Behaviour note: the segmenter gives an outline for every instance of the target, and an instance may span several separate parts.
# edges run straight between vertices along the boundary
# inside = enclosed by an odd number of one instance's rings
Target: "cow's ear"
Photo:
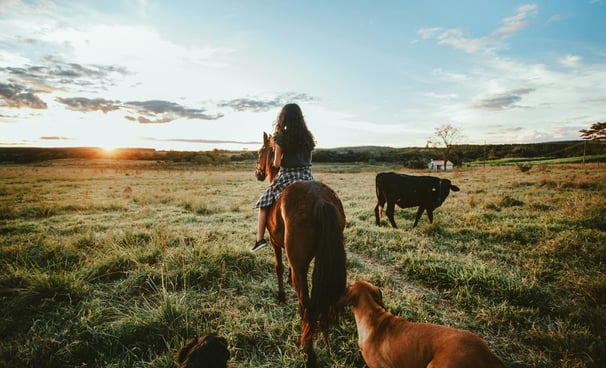
[[[451,185],[451,188],[449,188],[453,191],[458,192],[460,190],[459,187],[458,187],[455,185]]]

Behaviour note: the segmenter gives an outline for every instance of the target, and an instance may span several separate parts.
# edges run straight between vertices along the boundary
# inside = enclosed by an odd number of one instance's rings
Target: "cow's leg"
[[[391,202],[392,201],[388,201],[387,204],[386,213],[393,228],[397,228],[397,226],[394,219],[395,201]]]
[[[430,223],[433,223],[433,209],[429,208],[427,210],[427,215],[429,219]]]
[[[383,195],[377,190],[377,204],[375,208],[375,222],[377,226],[380,226],[380,222],[382,214],[383,207],[386,201]]]
[[[379,202],[376,206],[375,209],[375,222],[377,226],[380,226],[380,222],[382,214],[383,204]]]
[[[425,208],[426,207],[420,206],[419,207],[415,217],[415,221],[413,225],[413,228],[417,226],[418,222],[421,217],[423,212],[424,212]]]

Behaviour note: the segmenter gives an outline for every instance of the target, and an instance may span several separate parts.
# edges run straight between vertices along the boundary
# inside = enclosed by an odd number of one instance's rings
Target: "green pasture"
[[[249,253],[256,229],[256,212],[251,208],[266,185],[254,179],[254,161],[211,168],[150,162],[98,160],[58,160],[36,165],[0,165],[0,367],[174,367],[174,353],[191,337],[212,332],[223,334],[229,342],[231,367],[303,367],[304,355],[298,345],[300,330],[295,294],[290,288],[284,305],[277,302],[272,249]],[[466,168],[430,174],[448,178],[462,190],[454,193],[435,211],[432,225],[424,214],[417,228],[411,229],[416,209],[396,209],[397,229],[392,229],[384,218],[381,228],[374,225],[374,177],[378,172],[392,170],[421,175],[428,171],[411,171],[394,166],[321,164],[313,167],[315,178],[326,183],[339,194],[348,217],[345,232],[349,282],[362,278],[382,288],[386,308],[401,317],[470,330],[484,338],[509,367],[606,367],[606,167],[593,164],[536,165],[524,173],[515,166]],[[358,349],[353,316],[349,310],[325,341],[320,335],[315,346],[322,367],[365,367]]]

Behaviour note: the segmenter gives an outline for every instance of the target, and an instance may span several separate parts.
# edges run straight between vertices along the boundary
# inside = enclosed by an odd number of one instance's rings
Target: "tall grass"
[[[251,208],[267,183],[258,183],[253,176],[254,165],[207,169],[180,166],[170,167],[137,162],[87,161],[59,161],[46,166],[0,166],[0,336],[0,366],[53,367],[174,367],[174,354],[190,337],[215,331],[224,335],[230,343],[232,367],[300,367],[305,356],[298,346],[300,325],[294,292],[288,294],[286,304],[277,303],[272,250],[252,254],[248,251],[256,228],[256,213]],[[418,227],[412,230],[415,209],[396,209],[396,221],[401,227],[374,226],[374,175],[397,167],[365,165],[314,165],[314,176],[334,188],[343,202],[347,218],[345,233],[349,281],[363,278],[381,287],[388,309],[402,317],[472,330],[484,338],[509,367],[601,367],[606,365],[606,274],[603,266],[606,261],[606,170],[594,165],[535,165],[526,173],[513,166],[462,169],[433,175],[446,177],[461,188],[436,210],[433,225],[423,216]],[[323,367],[363,367],[352,315],[348,313],[325,341],[320,337],[316,349]]]

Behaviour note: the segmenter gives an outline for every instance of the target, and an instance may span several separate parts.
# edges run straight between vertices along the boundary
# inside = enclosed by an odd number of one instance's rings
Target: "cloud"
[[[41,98],[34,94],[34,91],[27,87],[16,83],[0,83],[0,102],[6,106],[13,108],[47,109],[47,105]]]
[[[264,100],[260,99],[242,98],[219,102],[217,107],[228,107],[238,111],[242,111],[263,112],[280,107],[287,103],[315,102],[318,99],[305,93],[286,93],[271,99]]]
[[[125,117],[129,120],[136,120],[141,123],[145,124],[150,123],[167,123],[180,118],[206,120],[216,120],[223,117],[222,113],[212,115],[206,114],[204,109],[194,109],[186,108],[174,102],[159,100],[150,100],[146,101],[131,101],[123,104],[124,108],[140,115],[136,118],[129,116]]]
[[[564,18],[562,16],[558,14],[553,14],[555,15],[550,16],[546,22],[546,24],[548,24],[560,21]]]
[[[532,88],[520,88],[488,98],[482,99],[474,103],[473,106],[476,108],[484,110],[490,110],[494,111],[517,107],[522,107],[513,105],[521,100],[523,95],[527,94],[535,90]]]
[[[503,24],[493,35],[500,38],[508,38],[517,32],[526,27],[529,23],[528,18],[537,14],[538,8],[537,4],[526,4],[518,7],[514,16],[503,19]]]
[[[559,59],[560,64],[567,67],[573,68],[578,67],[582,59],[580,56],[567,54],[568,55],[566,55]]]
[[[262,141],[244,141],[222,140],[195,139],[184,139],[180,138],[170,139],[161,139],[150,137],[142,137],[141,139],[146,141],[165,142],[193,143],[198,144],[240,144],[244,145],[257,144],[262,144]]]
[[[496,44],[498,41],[507,39],[517,32],[526,27],[529,23],[528,19],[532,16],[536,15],[538,8],[537,4],[526,4],[517,8],[514,16],[503,19],[502,25],[489,36],[474,38],[465,37],[462,31],[457,28],[445,29],[440,27],[426,28],[421,28],[416,33],[424,39],[436,39],[439,45],[448,45],[469,53],[475,53]]]
[[[73,140],[72,138],[57,136],[43,136],[39,137],[40,140],[59,141],[66,141]]]
[[[524,130],[524,128],[518,126],[512,127],[508,127],[501,125],[498,125],[494,126],[488,126],[486,132],[487,135],[496,135],[501,136],[504,134],[518,133]]]
[[[71,110],[83,112],[97,111],[101,111],[105,113],[116,110],[120,108],[119,102],[104,99],[100,98],[91,99],[80,97],[74,98],[57,98],[56,100],[61,103],[67,105]]]
[[[455,73],[446,71],[441,68],[436,68],[432,70],[432,75],[433,75],[443,80],[455,82],[459,82],[464,81],[469,79],[467,75],[459,73]]]
[[[206,120],[216,120],[222,118],[223,114],[219,113],[214,115],[206,114],[204,109],[196,109],[186,108],[174,102],[160,100],[134,101],[123,103],[119,101],[108,100],[101,98],[96,98],[92,99],[83,97],[77,97],[73,98],[57,98],[56,101],[65,105],[72,110],[82,112],[89,112],[100,111],[107,113],[111,111],[124,110],[139,116],[126,115],[125,118],[131,121],[136,121],[142,124],[159,124],[168,123],[180,118]]]
[[[268,101],[258,100],[247,98],[239,98],[221,102],[217,105],[220,107],[228,107],[233,109],[237,111],[247,111],[260,112],[267,111],[273,108],[279,107],[282,104],[277,100],[272,100]]]
[[[113,76],[117,74],[122,75],[128,74],[127,68],[110,65],[83,65],[75,63],[65,63],[60,61],[53,57],[45,57],[46,65],[39,65],[19,67],[11,67],[1,68],[0,70],[6,72],[15,79],[23,83],[31,84],[44,91],[48,92],[68,86],[84,86],[98,90],[103,90],[105,87],[114,83]]]

